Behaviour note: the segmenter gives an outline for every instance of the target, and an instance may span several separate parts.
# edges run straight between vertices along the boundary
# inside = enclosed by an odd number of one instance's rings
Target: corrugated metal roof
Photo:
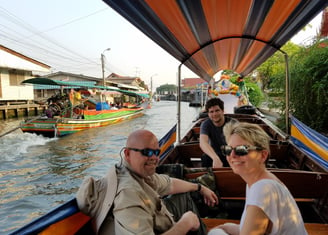
[[[96,82],[90,81],[66,81],[66,83],[71,84],[72,84],[71,86],[67,85],[66,84],[65,89],[77,88],[82,86],[84,87],[91,86],[95,86],[96,84]],[[59,89],[62,87],[58,85],[49,85],[33,84],[34,88],[34,89],[38,90],[45,89],[45,90],[50,89]]]
[[[38,78],[34,78],[28,79],[23,81],[22,84],[29,84],[47,86],[56,86],[56,88],[60,89],[61,85],[62,86],[66,88],[78,88],[82,87],[87,88],[94,88],[104,90],[115,91],[120,92],[123,94],[132,96],[136,96],[138,95],[144,97],[149,98],[149,94],[143,94],[138,92],[118,89],[117,87],[101,86],[92,85],[93,82],[87,81],[63,81],[48,79],[49,78],[36,77]]]

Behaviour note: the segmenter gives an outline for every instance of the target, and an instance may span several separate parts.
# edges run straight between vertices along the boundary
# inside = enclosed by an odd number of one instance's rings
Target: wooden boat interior
[[[270,145],[271,153],[267,168],[273,173],[286,185],[294,197],[300,209],[310,235],[311,234],[324,234],[315,232],[316,230],[321,231],[328,232],[328,171],[308,156],[299,149],[288,139],[288,135],[285,134],[269,121],[264,118],[255,115],[237,114],[226,114],[227,116],[232,117],[241,122],[249,122],[258,124],[271,136]],[[216,211],[212,211],[203,204],[198,207],[203,218],[209,218],[204,220],[209,228],[229,220],[239,220],[244,206],[246,185],[239,175],[234,174],[230,167],[218,168],[201,168],[201,157],[203,153],[199,145],[199,136],[201,123],[207,117],[203,117],[198,119],[172,151],[162,159],[158,168],[158,172],[168,174],[176,177],[194,181],[206,175],[212,175],[215,182],[215,189],[220,198],[221,205]]]
[[[268,167],[280,169],[290,169],[320,172],[327,172],[327,170],[313,159],[310,158],[290,141],[289,140],[287,135],[279,129],[270,121],[257,115],[239,114],[226,114],[226,116],[234,118],[241,122],[246,122],[255,123],[261,126],[271,138],[270,143],[270,157]],[[175,146],[174,150],[163,159],[162,158],[160,164],[177,163],[181,163],[188,167],[201,167],[201,157],[203,153],[199,145],[199,135],[201,122],[205,120],[206,117],[202,117],[195,121],[193,127],[189,129],[179,143]]]

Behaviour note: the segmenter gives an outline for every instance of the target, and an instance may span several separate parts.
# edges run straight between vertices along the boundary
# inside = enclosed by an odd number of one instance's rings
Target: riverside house
[[[28,108],[34,108],[35,104],[30,104],[34,97],[33,90],[33,86],[21,85],[21,82],[36,75],[33,74],[37,72],[42,73],[48,73],[50,70],[50,66],[17,52],[2,45],[0,45],[0,119],[5,119],[9,117],[14,116],[15,117],[19,115],[20,109],[25,109],[24,113],[28,112]],[[13,111],[13,115],[11,115],[11,111]]]
[[[19,53],[15,51],[0,45],[0,104],[7,104],[7,102],[17,102],[22,101],[33,100],[33,86],[21,85],[21,82],[34,76],[33,72],[42,72],[46,73],[50,71],[50,66]]]

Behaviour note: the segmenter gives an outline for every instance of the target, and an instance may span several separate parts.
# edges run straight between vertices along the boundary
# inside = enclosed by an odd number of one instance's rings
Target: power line
[[[52,64],[57,65],[62,68],[67,67],[72,67],[76,66],[77,69],[81,69],[82,64],[84,66],[88,65],[93,66],[100,66],[99,62],[81,55],[78,53],[62,45],[58,42],[44,35],[44,33],[73,23],[84,19],[99,13],[108,9],[109,8],[105,8],[81,17],[72,20],[68,22],[48,29],[43,31],[39,31],[32,26],[22,20],[2,7],[0,7],[0,14],[8,21],[22,28],[28,32],[33,32],[29,36],[25,36],[9,27],[2,25],[1,26],[8,31],[1,30],[3,33],[0,37],[23,48],[25,48],[34,52],[37,51],[39,55],[42,55],[46,57],[48,61],[53,61]],[[36,40],[34,36],[37,36],[46,41],[48,45]],[[56,49],[48,44],[49,43],[59,48]],[[64,67],[62,64],[64,60]],[[32,43],[26,42],[31,41]]]
[[[76,19],[70,21],[66,23],[56,26],[53,27],[48,29],[41,32],[42,33],[48,32],[56,29],[59,28],[63,27],[70,24],[84,19],[99,13],[103,11],[108,10],[108,8],[103,8],[105,9],[102,9],[87,15],[82,17],[80,17]]]

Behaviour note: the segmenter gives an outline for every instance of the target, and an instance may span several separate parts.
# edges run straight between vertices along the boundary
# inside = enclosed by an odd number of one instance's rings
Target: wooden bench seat
[[[186,162],[190,162],[191,165],[187,165],[190,167],[193,166],[190,159],[193,158],[201,158],[203,152],[200,147],[199,145],[199,141],[197,139],[196,141],[184,143],[181,144],[176,147],[177,154],[179,158]],[[269,162],[273,164],[273,165],[278,162],[278,163],[286,160],[286,159],[289,155],[289,143],[284,141],[271,140],[270,143],[270,151],[271,153]]]
[[[294,197],[296,201],[303,202],[312,202],[316,200],[319,200],[318,206],[321,200],[324,205],[325,200],[327,200],[328,194],[328,173],[311,172],[294,170],[285,170],[271,169],[270,171],[278,177],[286,186]],[[234,174],[230,168],[223,168],[219,170],[215,169],[214,168],[213,172],[215,176],[216,184],[218,191],[220,195],[221,199],[232,200],[245,200],[245,192],[246,184],[239,175]],[[186,179],[191,179],[196,178],[205,173],[203,172],[198,172],[194,173],[190,173],[185,175]]]
[[[309,235],[327,235],[328,233],[328,224],[310,223],[305,223],[305,227]],[[219,225],[230,222],[231,223],[235,223],[239,224],[239,220],[218,219],[204,219],[206,218],[202,219],[206,226],[208,230],[208,231],[213,228]]]

